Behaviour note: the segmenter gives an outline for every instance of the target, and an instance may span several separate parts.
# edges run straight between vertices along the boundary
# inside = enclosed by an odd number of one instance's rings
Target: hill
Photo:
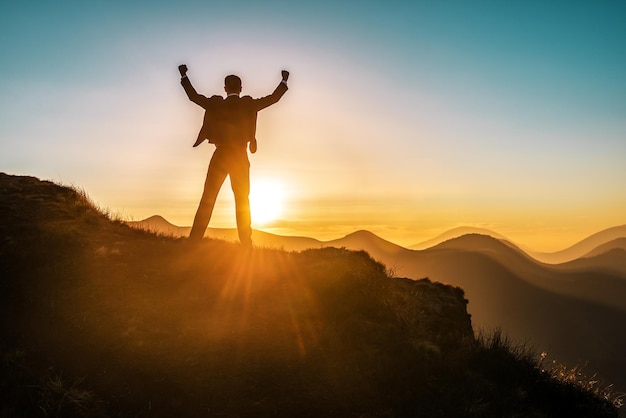
[[[591,252],[596,248],[611,241],[621,238],[626,238],[626,225],[621,225],[604,230],[594,234],[573,245],[563,250],[551,253],[533,252],[532,256],[543,262],[554,264],[564,263],[570,261],[580,258]]]
[[[583,257],[569,262],[558,265],[558,269],[577,271],[585,271],[602,270],[622,277],[626,277],[626,238],[611,241],[598,247]]]
[[[274,248],[298,251],[314,248],[321,248],[324,244],[320,241],[312,238],[292,236],[280,236],[262,231],[254,230],[254,241],[257,246],[268,248]],[[174,225],[161,216],[155,215],[140,221],[127,221],[126,223],[132,227],[172,237],[188,237],[191,227],[182,227]],[[228,228],[214,228],[208,227],[204,237],[233,242],[239,241],[238,234],[236,229]]]
[[[470,227],[464,226],[451,229],[434,238],[409,246],[409,249],[418,250],[425,250],[447,241],[467,235],[483,235],[492,237],[501,241],[510,243],[516,247],[521,249],[535,259],[541,262],[551,264],[560,264],[588,256],[588,253],[594,252],[595,248],[608,245],[610,241],[619,248],[623,248],[625,243],[619,243],[619,239],[626,239],[626,225],[612,227],[596,233],[565,249],[554,252],[539,252],[526,247],[521,247],[499,233],[484,228]]]
[[[361,230],[348,235],[340,239],[323,242],[323,246],[332,246],[349,248],[355,250],[364,250],[375,253],[377,257],[384,256],[393,256],[406,251],[404,248],[381,238],[374,234],[368,231]]]
[[[462,226],[462,227],[453,228],[431,239],[409,246],[409,249],[418,250],[422,250],[427,249],[442,243],[443,242],[466,235],[471,234],[487,235],[501,240],[508,240],[506,237],[493,231],[483,228]]]
[[[532,353],[514,347],[498,334],[486,339],[475,340],[462,289],[429,281],[392,278],[366,252],[329,248],[292,253],[276,250],[247,251],[233,244],[208,239],[195,246],[186,240],[157,236],[108,219],[80,192],[38,179],[0,174],[0,250],[2,359],[0,400],[4,417],[62,416],[101,417],[154,416],[381,416],[618,416],[615,407],[595,394],[541,370]]]
[[[567,266],[543,264],[537,261],[512,244],[486,236],[473,234],[451,240],[427,250],[422,254],[429,254],[441,249],[448,249],[481,254],[488,257],[530,284],[557,294],[562,294],[608,306],[621,310],[626,311],[626,281],[617,274],[605,271],[606,263],[598,260],[587,264],[588,269],[576,269],[571,265]]]
[[[480,235],[492,237],[531,257],[541,263],[558,265],[582,258],[588,258],[618,248],[626,250],[626,226],[619,226],[604,230],[594,234],[569,248],[552,253],[538,252],[528,248],[522,247],[498,233],[484,228],[468,227],[460,227],[454,228],[434,238],[410,246],[406,248],[383,239],[368,231],[357,231],[335,240],[323,241],[308,237],[290,236],[281,236],[258,230],[254,231],[255,240],[260,246],[297,251],[312,248],[319,248],[327,246],[335,246],[367,249],[376,248],[390,255],[400,253],[403,249],[414,250],[425,250],[466,235]],[[185,237],[189,235],[190,227],[183,227],[172,224],[159,215],[155,215],[140,221],[130,221],[126,222],[129,226],[175,237]],[[220,239],[232,242],[238,241],[237,229],[208,228],[205,237]]]
[[[600,245],[589,252],[582,257],[587,258],[597,256],[611,251],[616,249],[620,249],[626,251],[626,237],[622,237],[624,238],[619,238],[612,240]]]

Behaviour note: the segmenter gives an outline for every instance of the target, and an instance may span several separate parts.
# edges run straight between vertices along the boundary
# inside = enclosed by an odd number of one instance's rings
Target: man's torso
[[[254,106],[253,99],[248,96],[242,97],[234,96],[230,96],[224,99],[220,96],[212,96],[209,101],[210,105],[206,109],[204,122],[205,134],[209,138],[209,142],[219,145],[240,146],[245,147],[247,142],[254,139],[256,122],[256,113]]]

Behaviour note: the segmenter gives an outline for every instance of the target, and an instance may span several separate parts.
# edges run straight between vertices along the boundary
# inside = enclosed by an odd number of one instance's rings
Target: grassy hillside
[[[159,237],[110,220],[77,191],[38,179],[0,174],[0,250],[2,359],[0,381],[0,417],[111,417],[292,416],[559,417],[618,416],[613,404],[573,382],[542,371],[537,357],[527,350],[517,349],[499,335],[475,340],[462,289],[427,281],[392,278],[367,253],[331,248],[293,253],[262,249],[246,252],[236,245],[210,240],[192,246],[187,240]]]

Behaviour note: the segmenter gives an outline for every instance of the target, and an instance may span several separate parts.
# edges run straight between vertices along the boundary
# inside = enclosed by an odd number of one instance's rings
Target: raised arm
[[[197,93],[190,81],[187,75],[188,67],[184,64],[178,66],[178,68],[181,75],[181,83],[189,99],[193,102],[204,108],[208,107],[208,100],[206,96]]]
[[[283,95],[288,90],[287,81],[289,77],[289,72],[285,70],[281,71],[282,80],[271,95],[257,99],[255,99],[256,110],[258,111],[278,102]]]

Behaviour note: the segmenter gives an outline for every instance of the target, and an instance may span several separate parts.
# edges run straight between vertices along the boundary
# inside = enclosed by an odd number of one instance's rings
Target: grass
[[[4,222],[0,223],[1,328],[3,339],[1,417],[75,416],[80,417],[310,416],[418,417],[617,417],[616,396],[581,385],[545,368],[531,350],[517,346],[498,332],[474,337],[462,290],[430,281],[393,278],[387,269],[364,252],[329,248],[292,253],[267,249],[245,252],[238,245],[205,239],[200,245],[135,230],[109,219],[81,192],[30,178],[0,175],[0,212]]]
[[[108,416],[103,409],[103,403],[96,398],[93,392],[82,387],[84,379],[78,379],[69,385],[62,377],[62,373],[56,374],[49,370],[42,372],[40,376],[27,365],[27,359],[24,352],[2,350],[1,377],[0,416],[8,418],[39,417],[100,418]]]
[[[498,393],[493,399],[506,399],[508,403],[517,404],[516,409],[526,411],[524,416],[596,416],[617,416],[617,410],[622,406],[620,394],[606,392],[610,387],[600,390],[594,384],[593,378],[586,377],[579,369],[570,369],[555,362],[547,365],[545,361],[545,353],[539,354],[527,343],[516,343],[508,338],[500,329],[489,333],[479,333],[470,363],[475,365],[485,375],[499,382]],[[543,405],[542,411],[530,405]],[[576,381],[570,378],[572,373],[577,376]]]
[[[626,394],[616,390],[612,384],[605,384],[598,380],[595,375],[588,375],[585,371],[584,366],[569,367],[555,360],[545,364],[546,354],[542,353],[539,366],[543,372],[548,373],[551,378],[568,386],[580,389],[585,393],[590,394],[597,398],[603,399],[619,409],[623,409]]]

